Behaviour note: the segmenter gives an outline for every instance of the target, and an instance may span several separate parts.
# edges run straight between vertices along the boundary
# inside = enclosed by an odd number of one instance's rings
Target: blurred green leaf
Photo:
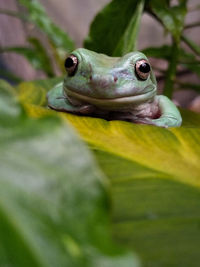
[[[180,48],[179,51],[179,56],[178,60],[179,64],[180,64],[189,70],[197,74],[198,75],[200,75],[200,62],[194,55],[194,54],[187,52],[182,48]],[[172,47],[171,47],[167,45],[164,45],[160,47],[150,47],[143,50],[143,53],[149,57],[160,58],[167,59],[165,60],[170,60],[170,58]]]
[[[125,1],[119,0],[114,0],[104,7],[102,11],[99,12],[93,21],[91,25],[89,35],[84,43],[85,47],[94,51],[104,53],[108,55],[120,56],[124,54],[134,50],[136,45],[137,38],[140,22],[141,17],[143,9],[144,1],[129,0]]]
[[[129,246],[139,253],[145,266],[181,266],[185,267],[192,266],[197,267],[200,259],[199,249],[200,243],[199,227],[200,221],[200,164],[200,147],[199,143],[200,129],[200,115],[182,109],[183,121],[183,127],[166,129],[147,125],[141,125],[120,121],[106,121],[102,119],[73,115],[65,113],[57,113],[62,118],[71,123],[82,137],[89,145],[106,176],[110,178],[111,186],[110,191],[111,195],[114,236],[119,241]],[[24,92],[19,89],[18,93],[22,103],[31,116],[38,116],[38,110],[48,111],[43,107],[39,107],[38,105],[46,106],[42,96],[35,98],[27,104],[29,98],[38,87],[38,85],[25,83],[30,91],[25,98]],[[38,89],[38,94],[45,94],[49,87]]]
[[[166,71],[164,88],[163,90],[164,94],[170,98],[172,97],[177,67],[179,55],[180,41],[180,39],[184,25],[184,19],[187,11],[186,6],[187,0],[179,0],[178,4],[171,6],[169,5],[168,1],[161,1],[154,0],[147,2],[149,3],[148,12],[162,24],[171,34],[173,38],[172,39],[171,52],[167,71]]]
[[[56,47],[53,42],[50,41],[49,43],[51,51],[51,52],[56,63],[58,67],[61,72],[62,73],[64,74],[66,70],[65,69],[64,64],[64,60],[67,56],[67,51],[63,50],[65,49],[60,48],[56,48]]]
[[[171,46],[167,45],[162,45],[164,46],[156,47],[149,47],[142,50],[143,53],[149,57],[162,58],[168,60],[170,59],[171,51]],[[184,49],[180,48],[179,55],[179,60],[184,61],[190,61],[195,59],[195,56],[192,54],[185,51]]]
[[[189,110],[183,109],[181,109],[181,113],[184,119],[183,124],[185,127],[198,128],[199,128],[200,124],[200,114],[198,113],[193,112]]]
[[[200,170],[199,166],[200,156],[199,135],[200,137],[200,115],[191,113],[183,115],[183,125],[181,128],[165,129],[143,125],[137,125],[125,122],[115,121],[107,122],[103,120],[91,118],[78,118],[75,116],[66,115],[67,118],[94,150],[101,168],[104,172],[111,180],[111,192],[113,207],[113,219],[114,235],[117,240],[133,248],[140,256],[145,266],[190,266],[190,262],[197,267],[200,259],[199,251],[200,241],[199,229],[200,217]]]
[[[0,48],[0,53],[9,52],[11,52],[19,54],[25,56],[29,62],[33,65],[34,68],[44,71],[47,75],[48,77],[52,77],[54,76],[54,72],[52,66],[51,61],[46,51],[40,41],[36,38],[29,38],[28,40],[32,45],[34,47],[8,47]]]
[[[39,39],[32,37],[28,39],[29,43],[31,43],[34,49],[35,55],[32,59],[33,61],[32,65],[33,64],[35,64],[35,69],[36,68],[43,70],[47,75],[48,77],[52,77],[55,75],[54,72],[52,65],[51,59],[48,54],[47,51],[42,44]],[[35,63],[34,62],[35,59]],[[38,67],[37,65],[38,63]]]
[[[171,48],[169,45],[162,45],[164,46],[156,47],[149,47],[142,50],[142,51],[146,56],[151,57],[158,58],[162,58],[168,60],[170,58]]]
[[[48,112],[43,118],[37,119],[29,118],[15,97],[16,91],[4,82],[0,82],[0,99],[3,99],[4,105],[0,105],[0,114],[5,115],[0,117],[0,223],[1,242],[0,247],[0,265],[14,267],[32,266],[36,267],[65,266],[83,267],[104,266],[112,267],[117,266],[137,266],[132,254],[123,255],[121,250],[112,242],[109,231],[110,227],[108,209],[108,199],[105,193],[106,185],[104,178],[95,163],[88,150],[75,134],[69,125],[59,119],[55,112]]]
[[[19,0],[20,4],[21,4],[27,8],[29,14],[28,19],[38,27],[42,32],[46,34],[51,41],[55,44],[55,46],[59,48],[59,47],[63,48],[68,52],[74,49],[74,43],[70,37],[68,36],[66,32],[65,32],[52,22],[41,4],[36,0],[32,0],[28,1],[24,0]]]
[[[177,42],[180,40],[180,36],[182,32],[184,24],[184,19],[187,11],[186,6],[187,1],[185,0],[180,0],[178,5],[177,5],[170,7],[169,6],[166,1],[151,0],[153,1],[149,1],[149,2],[151,9],[158,18],[172,35]]]
[[[0,69],[0,79],[3,79],[9,81],[10,83],[14,83],[15,84],[23,81],[22,80],[22,79],[14,74],[10,71],[5,69]]]
[[[195,43],[195,42],[188,38],[184,35],[182,35],[182,40],[196,53],[194,54],[200,55],[200,46]]]
[[[1,125],[4,125],[4,123],[8,122],[12,124],[16,119],[16,117],[18,117],[20,113],[20,108],[18,103],[17,102],[16,92],[13,87],[3,80],[0,80],[0,117]]]
[[[18,18],[22,20],[27,21],[27,17],[25,15],[15,11],[13,11],[9,9],[0,8],[0,14],[2,14]]]
[[[149,57],[162,58],[167,60],[171,59],[170,58],[172,47],[168,45],[162,45],[164,46],[156,47],[149,47],[142,50],[143,53]],[[182,62],[197,62],[196,59],[196,58],[193,54],[186,51],[182,48],[179,48],[179,61]]]
[[[194,90],[198,92],[200,92],[200,87],[198,83],[183,82],[179,80],[174,81],[176,82],[176,87],[179,89],[190,89]]]
[[[190,70],[195,73],[199,76],[200,76],[200,62],[196,63],[194,61],[193,65],[192,63],[187,63],[183,64],[184,67]],[[199,84],[199,88],[200,90],[200,86]]]

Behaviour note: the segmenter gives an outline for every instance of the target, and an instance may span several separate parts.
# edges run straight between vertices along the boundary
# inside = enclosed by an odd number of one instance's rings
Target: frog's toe
[[[158,119],[156,119],[152,120],[153,124],[157,126],[166,128],[171,127],[180,127],[182,122],[181,116],[180,118],[179,118],[172,116],[168,116],[164,115],[166,116],[162,116]]]

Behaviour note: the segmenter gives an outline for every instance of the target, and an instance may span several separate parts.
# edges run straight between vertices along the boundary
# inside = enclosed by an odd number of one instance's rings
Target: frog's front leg
[[[181,125],[182,121],[181,115],[179,111],[175,105],[168,97],[161,95],[157,96],[155,98],[156,102],[157,101],[161,116],[157,119],[152,119],[150,120],[150,124],[151,124],[162,127],[178,127]]]
[[[50,108],[55,110],[60,111],[68,112],[76,114],[90,114],[93,112],[94,108],[94,107],[88,104],[80,105],[72,105],[68,99],[63,93],[63,83],[59,83],[53,88],[49,91],[47,95],[48,105]]]

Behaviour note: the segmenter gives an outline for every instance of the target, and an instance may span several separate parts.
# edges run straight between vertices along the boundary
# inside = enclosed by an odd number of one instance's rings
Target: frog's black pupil
[[[65,61],[65,68],[69,68],[73,66],[74,64],[74,62],[72,58],[68,57]]]
[[[149,64],[144,62],[145,63],[143,63],[139,66],[139,70],[144,73],[148,73],[150,70],[150,65]]]

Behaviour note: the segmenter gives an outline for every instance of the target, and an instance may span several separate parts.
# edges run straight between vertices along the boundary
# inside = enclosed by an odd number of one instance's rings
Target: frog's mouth
[[[152,99],[153,99],[156,94],[156,86],[152,87],[152,85],[145,93],[137,94],[136,95],[113,98],[96,98],[80,94],[71,90],[70,89],[65,87],[64,89],[64,93],[67,97],[76,99],[82,102],[83,103],[88,103],[94,105],[98,107],[102,107],[110,109],[110,107],[117,107],[115,108],[132,106],[138,104],[143,103]],[[144,88],[147,89],[149,88]]]

